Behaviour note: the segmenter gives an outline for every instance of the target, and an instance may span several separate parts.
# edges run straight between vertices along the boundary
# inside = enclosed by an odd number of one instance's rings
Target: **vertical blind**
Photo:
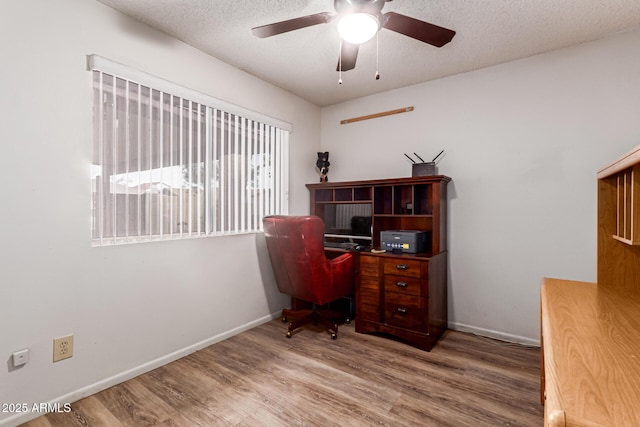
[[[288,176],[288,145],[290,131],[189,99],[165,88],[161,90],[129,79],[93,69],[94,113],[94,156],[92,170],[93,196],[92,234],[94,245],[99,245],[256,232],[262,230],[262,218],[269,214],[287,214]]]

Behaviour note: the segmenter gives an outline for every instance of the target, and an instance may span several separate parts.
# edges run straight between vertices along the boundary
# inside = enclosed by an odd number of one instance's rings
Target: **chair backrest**
[[[333,282],[349,280],[333,276],[332,261],[326,258],[324,250],[324,224],[321,218],[314,216],[280,216],[276,215],[263,218],[264,231],[268,250],[276,281],[280,292],[305,301],[320,304],[345,296],[345,291],[339,288],[349,287],[351,282],[344,286]]]

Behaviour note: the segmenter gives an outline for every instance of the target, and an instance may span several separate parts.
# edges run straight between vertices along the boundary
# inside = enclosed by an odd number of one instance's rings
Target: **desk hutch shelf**
[[[310,194],[310,213],[324,218],[325,205],[351,203],[372,205],[372,247],[380,247],[379,237],[380,231],[401,229],[406,230],[422,230],[430,232],[430,253],[437,253],[446,250],[446,186],[451,178],[444,176],[430,176],[426,177],[402,178],[376,180],[307,184]]]

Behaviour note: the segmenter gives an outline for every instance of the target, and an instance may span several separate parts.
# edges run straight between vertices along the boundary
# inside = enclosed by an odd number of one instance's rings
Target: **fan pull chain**
[[[376,34],[376,70],[375,79],[378,80],[380,79],[379,68],[379,30]]]
[[[340,38],[339,49],[339,66],[338,64],[339,72],[339,82],[338,80],[339,85],[342,85],[342,77],[341,79],[342,71],[342,38]]]

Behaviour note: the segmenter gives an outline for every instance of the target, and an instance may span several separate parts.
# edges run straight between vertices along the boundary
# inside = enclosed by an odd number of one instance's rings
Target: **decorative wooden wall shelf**
[[[391,115],[403,113],[413,111],[415,107],[411,106],[405,108],[397,109],[373,114],[346,119],[339,121],[342,125],[360,121],[372,119]]]

